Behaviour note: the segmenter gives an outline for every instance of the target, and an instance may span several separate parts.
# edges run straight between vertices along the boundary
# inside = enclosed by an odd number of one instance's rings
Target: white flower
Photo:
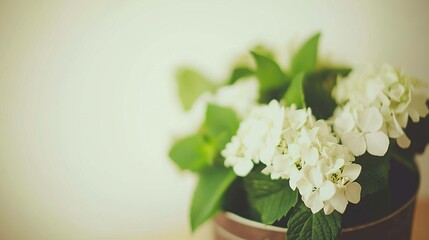
[[[276,148],[280,141],[280,137],[282,130],[284,115],[284,109],[275,99],[267,105],[258,106],[253,109],[247,118],[244,119],[240,124],[237,134],[233,137],[231,142],[227,144],[225,149],[220,153],[225,159],[225,166],[232,166],[235,173],[240,176],[245,176],[250,172],[253,167],[253,163],[263,162],[265,164],[271,164]]]
[[[225,156],[225,166],[232,166],[235,173],[239,176],[246,176],[250,172],[254,165],[249,151],[245,151],[247,150],[243,144],[241,139],[235,135],[231,141],[222,152],[222,155]]]
[[[359,183],[355,182],[361,171],[361,166],[357,164],[353,163],[347,163],[341,168],[336,170],[330,174],[330,178],[334,183],[337,188],[335,194],[327,200],[324,209],[325,214],[330,214],[334,209],[343,214],[349,202],[357,204],[360,200],[361,187]]]
[[[344,212],[348,202],[357,203],[360,199],[360,189],[358,192],[356,186],[360,186],[358,183],[354,182],[360,174],[361,166],[353,163],[354,157],[348,149],[348,148],[338,143],[338,139],[333,134],[331,128],[325,121],[321,120],[316,121],[310,109],[298,109],[294,106],[285,109],[285,116],[283,126],[283,133],[275,155],[271,164],[268,164],[262,173],[270,174],[272,179],[289,179],[290,186],[293,190],[298,189],[306,206],[310,208],[313,213],[316,213],[322,209],[329,215],[335,209],[340,212]]]
[[[360,201],[361,186],[355,181],[361,172],[361,166],[352,162],[354,159],[344,146],[337,144],[332,144],[324,149],[324,154],[319,157],[324,160],[320,160],[317,166],[304,166],[302,171],[304,176],[298,181],[297,185],[305,205],[311,209],[313,213],[318,213],[323,207],[325,214],[330,214],[334,209],[343,214],[349,201],[355,204]]]
[[[410,146],[410,141],[404,131],[409,117],[415,122],[419,121],[421,117],[425,117],[429,112],[426,103],[429,97],[429,87],[422,82],[416,79],[406,76],[391,66],[387,65],[383,65],[380,69],[370,66],[363,67],[355,69],[345,78],[339,78],[336,86],[333,91],[333,96],[339,105],[334,116],[334,128],[336,132],[340,137],[344,144],[350,148],[354,155],[358,156],[362,154],[366,151],[373,155],[380,156],[384,155],[387,150],[389,145],[389,141],[388,137],[397,139],[398,145],[404,148]]]
[[[381,79],[377,75],[377,69],[372,66],[363,66],[355,69],[345,78],[340,77],[338,78],[336,87],[332,91],[334,97],[337,103],[343,104],[349,101],[353,102],[357,102],[363,105],[371,105],[376,99],[378,95],[383,87],[383,83]]]
[[[197,98],[189,112],[185,113],[181,120],[179,120],[176,135],[183,136],[194,133],[198,127],[200,127],[204,120],[208,103],[212,103],[220,106],[233,108],[232,109],[237,113],[239,117],[243,118],[247,116],[251,110],[257,103],[259,92],[259,86],[258,81],[254,78],[248,78],[237,81],[232,85],[227,85],[220,88],[214,93],[206,92]]]
[[[384,156],[388,149],[389,143],[389,138],[382,129],[383,123],[383,118],[377,107],[371,107],[361,110],[357,110],[349,105],[346,105],[346,108],[342,111],[338,108],[334,124],[334,128],[339,135],[343,144],[348,147],[355,156],[359,156],[363,154],[367,151],[371,154],[377,156]],[[353,109],[351,113],[349,109]]]

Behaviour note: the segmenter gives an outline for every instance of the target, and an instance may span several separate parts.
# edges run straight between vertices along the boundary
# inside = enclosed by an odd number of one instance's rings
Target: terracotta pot
[[[404,198],[395,209],[392,213],[380,219],[364,224],[343,229],[341,235],[341,240],[408,240],[411,238],[412,224],[417,193],[419,182],[419,177],[405,172],[404,169],[394,167],[395,171],[394,175],[396,180],[391,180],[391,186],[398,186],[392,193],[392,198]],[[249,220],[230,212],[220,213],[214,218],[214,232],[216,240],[284,240],[287,229],[279,227],[265,225],[255,221]],[[411,182],[403,182],[404,178]]]

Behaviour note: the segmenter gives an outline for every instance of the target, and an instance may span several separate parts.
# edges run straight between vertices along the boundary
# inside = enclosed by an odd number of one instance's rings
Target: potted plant
[[[404,74],[399,70],[389,65],[348,68],[329,67],[317,62],[319,33],[307,40],[292,57],[287,72],[277,63],[273,53],[259,46],[250,52],[252,61],[240,60],[225,83],[218,86],[199,73],[188,68],[180,70],[177,77],[180,97],[185,109],[189,111],[190,125],[186,136],[176,139],[168,155],[180,169],[194,172],[200,177],[191,203],[190,216],[192,231],[208,220],[214,218],[216,239],[290,239],[409,239],[415,200],[419,179],[413,155],[422,150],[428,141],[428,109],[429,87],[422,81]]]

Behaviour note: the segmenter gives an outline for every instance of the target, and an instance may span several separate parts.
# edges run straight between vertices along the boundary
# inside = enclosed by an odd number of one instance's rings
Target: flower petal
[[[405,90],[404,86],[398,82],[390,86],[390,89],[388,93],[389,97],[397,102],[400,102],[400,99],[403,94],[404,94]]]
[[[355,126],[355,122],[352,115],[347,111],[345,110],[341,112],[338,117],[335,118],[334,127],[336,132],[341,133],[349,132],[352,131]]]
[[[345,163],[344,159],[339,158],[341,159],[336,159],[333,165],[329,165],[329,166],[322,163],[322,165],[324,169],[324,174],[328,174],[328,175],[336,172],[341,168],[343,167]]]
[[[388,149],[389,145],[389,139],[385,133],[380,131],[377,132],[365,134],[365,138],[367,146],[367,149],[369,153],[375,156],[384,156],[386,153]]]
[[[379,80],[378,82],[376,77],[373,81],[367,81],[366,84],[366,94],[365,99],[369,102],[371,102],[375,100],[378,95],[382,93],[382,89],[384,88],[384,84],[380,81]]]
[[[317,149],[314,147],[310,147],[312,148],[303,148],[301,152],[301,157],[304,162],[309,165],[314,166],[316,165],[319,159],[319,155]]]
[[[268,146],[264,147],[266,148],[261,149],[260,154],[260,161],[265,164],[268,165],[272,163],[273,157],[275,153],[276,150],[274,146],[278,145],[279,140],[280,142],[280,136],[277,142],[278,143],[272,144],[267,144]],[[270,147],[271,146],[273,147]]]
[[[345,133],[345,134],[341,136],[342,143],[349,148],[353,155],[358,156],[359,156],[365,153],[367,147],[366,144],[363,134],[359,133],[352,131],[354,132]]]
[[[312,213],[314,214],[318,212],[322,209],[323,209],[324,205],[322,201],[318,198],[317,193],[318,192],[313,192],[307,200],[305,200],[303,199],[306,206],[311,209]]]
[[[247,176],[252,169],[254,165],[254,163],[250,160],[242,160],[244,161],[239,161],[234,165],[233,169],[234,171],[237,175],[242,177]]]
[[[383,123],[383,118],[381,114],[377,108],[375,107],[369,107],[371,108],[367,108],[358,114],[358,124],[362,131],[365,132],[373,132],[378,131],[381,127]]]
[[[345,213],[344,212],[347,206],[348,202],[347,198],[346,197],[344,192],[342,191],[337,191],[335,195],[330,199],[330,203],[333,207],[336,210],[341,213]]]
[[[429,112],[429,110],[426,104],[426,103],[428,99],[428,95],[423,93],[419,93],[416,89],[413,89],[412,100],[409,107],[409,114],[413,122],[419,122],[419,118],[421,117],[425,117]]]
[[[323,181],[323,176],[321,172],[317,168],[313,167],[311,167],[307,174],[307,178],[311,184],[315,187],[320,187],[322,185]]]
[[[302,172],[296,169],[297,168],[293,168],[289,171],[291,172],[290,175],[289,184],[292,190],[295,190],[297,186],[298,181],[301,180],[302,176],[303,176]]]
[[[403,135],[404,133],[404,132],[401,126],[400,126],[398,121],[395,115],[395,113],[391,113],[392,118],[388,122],[387,126],[387,130],[389,137],[393,138],[397,138]]]
[[[297,181],[296,186],[298,188],[299,192],[303,198],[303,199],[307,199],[309,198],[313,188],[310,183],[303,179],[299,179],[301,180]]]
[[[331,198],[335,195],[336,189],[335,185],[330,181],[324,181],[324,182],[320,187],[319,192],[320,200],[325,201],[329,200]]]
[[[289,119],[291,126],[295,129],[297,129],[304,125],[308,117],[307,112],[305,109],[298,109],[300,110],[292,111],[289,114]]]
[[[402,137],[397,138],[397,142],[400,147],[404,149],[409,147],[411,143],[410,139],[404,134],[405,135],[400,136]]]
[[[348,181],[353,181],[357,179],[360,174],[362,169],[361,165],[352,163],[354,164],[345,165],[343,169],[342,174],[345,177],[347,177]]]
[[[324,207],[324,211],[325,215],[329,215],[330,214],[335,210],[330,203],[326,203]]]
[[[348,201],[352,203],[356,204],[360,201],[361,193],[361,189],[362,189],[359,183],[355,182],[353,182],[348,184],[345,190],[345,195]]]
[[[279,154],[273,158],[272,165],[267,165],[270,166],[271,166],[271,172],[282,173],[288,171],[288,170],[290,167],[290,160],[289,162],[287,156]]]
[[[297,159],[299,157],[300,153],[300,146],[297,144],[293,143],[288,146],[288,150],[287,154],[293,158],[291,159]]]

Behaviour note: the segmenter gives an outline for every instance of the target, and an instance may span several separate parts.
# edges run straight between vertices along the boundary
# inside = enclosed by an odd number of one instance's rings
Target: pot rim
[[[287,232],[287,228],[284,228],[270,225],[266,225],[260,222],[254,221],[240,216],[234,213],[230,212],[224,212],[225,217],[233,221],[246,225],[256,228],[261,229],[284,233]],[[368,223],[363,224],[342,229],[342,232],[349,232],[373,226],[388,220],[394,217],[406,208],[413,204],[417,197],[418,190],[405,204],[404,204],[399,208],[394,211],[390,214],[382,218],[373,221]]]

